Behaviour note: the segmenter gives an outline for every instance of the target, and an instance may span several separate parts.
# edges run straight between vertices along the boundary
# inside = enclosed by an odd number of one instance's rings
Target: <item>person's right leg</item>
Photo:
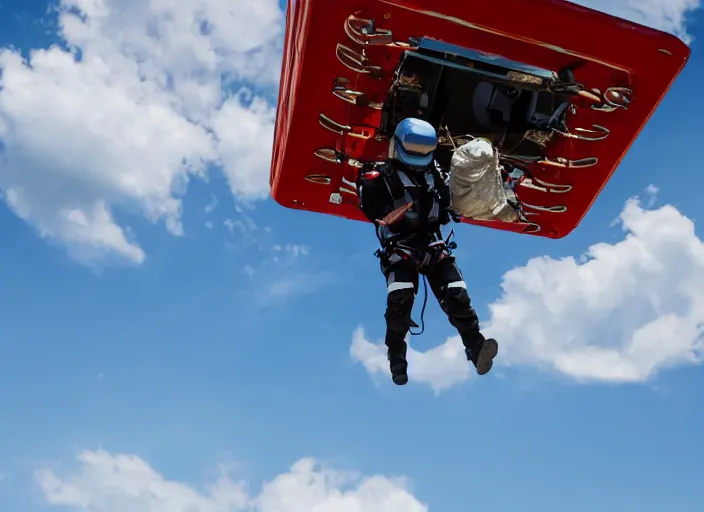
[[[386,335],[385,339],[392,378],[395,384],[402,385],[408,383],[406,352],[407,348],[405,338],[412,324],[411,313],[418,287],[418,272],[410,262],[402,260],[382,269],[387,280],[387,305],[385,313],[386,325]]]
[[[434,294],[447,315],[450,322],[458,331],[462,340],[467,358],[474,364],[478,373],[482,375],[490,371],[493,365],[493,360],[498,352],[498,342],[492,338],[486,339],[480,331],[478,318],[476,312],[471,305],[471,301],[466,288],[466,284],[459,269],[455,263],[453,257],[447,257],[435,265],[428,274],[428,281]]]

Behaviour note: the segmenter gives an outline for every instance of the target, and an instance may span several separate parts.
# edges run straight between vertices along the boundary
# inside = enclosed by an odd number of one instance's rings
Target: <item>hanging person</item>
[[[419,275],[425,275],[433,293],[461,337],[467,359],[473,363],[479,376],[490,371],[498,351],[497,340],[484,337],[480,331],[478,316],[472,307],[465,281],[441,233],[441,226],[458,219],[451,209],[449,188],[434,165],[434,154],[437,144],[437,134],[431,123],[415,118],[406,118],[397,125],[389,149],[389,155],[383,164],[364,168],[356,181],[361,210],[375,226],[381,249],[377,252],[387,284],[386,331],[385,341],[393,382],[401,386],[408,382],[407,344],[405,338],[412,325],[411,312],[418,289]]]

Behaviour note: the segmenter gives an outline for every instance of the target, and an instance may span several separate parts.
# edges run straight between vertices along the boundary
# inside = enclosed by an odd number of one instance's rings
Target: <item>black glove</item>
[[[462,221],[462,215],[458,213],[454,210],[452,208],[448,208],[448,212],[450,216],[453,221],[458,223]]]

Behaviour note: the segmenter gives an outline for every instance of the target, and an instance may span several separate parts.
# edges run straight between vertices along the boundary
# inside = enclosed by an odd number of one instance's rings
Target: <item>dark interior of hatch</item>
[[[441,133],[449,133],[454,137],[468,134],[474,137],[483,137],[491,140],[503,156],[525,161],[535,161],[543,156],[544,145],[553,136],[553,128],[563,122],[568,103],[561,101],[549,89],[551,80],[547,72],[534,74],[519,67],[520,62],[508,67],[496,62],[473,59],[441,50],[421,46],[420,50],[403,52],[395,71],[394,82],[386,98],[382,112],[381,130],[390,135],[401,120],[407,117],[416,117],[429,121]],[[436,152],[436,159],[443,169],[449,168],[453,145],[441,144]]]

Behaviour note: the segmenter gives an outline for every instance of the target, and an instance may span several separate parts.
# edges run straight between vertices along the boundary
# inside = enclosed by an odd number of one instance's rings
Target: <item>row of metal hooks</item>
[[[384,78],[382,67],[370,63],[364,48],[368,46],[382,46],[413,49],[414,45],[405,42],[395,41],[390,30],[376,28],[374,20],[361,18],[351,14],[344,22],[344,31],[351,42],[361,47],[361,51],[357,51],[342,43],[338,43],[335,50],[338,61],[351,71],[378,79]],[[338,122],[324,113],[318,113],[319,124],[326,129],[341,136],[348,136],[363,140],[388,141],[388,136],[380,132],[377,127],[365,125],[352,125]],[[365,94],[350,87],[350,79],[338,75],[333,82],[332,95],[354,106],[379,110],[383,109],[383,102],[375,101]],[[333,148],[320,148],[314,152],[316,156],[328,162],[338,165],[348,165],[359,170],[363,167],[364,163]],[[345,195],[357,197],[356,184],[343,177],[338,191],[331,194],[330,201],[337,204],[342,203]],[[332,178],[324,174],[312,174],[305,177],[309,182],[325,185],[332,184]]]
[[[364,48],[370,46],[382,46],[413,50],[418,48],[411,39],[407,42],[394,40],[392,30],[378,28],[374,19],[361,18],[352,13],[344,22],[344,31],[351,42],[362,47],[359,52],[339,42],[336,47],[336,55],[339,62],[352,71],[379,79],[383,78],[383,67],[370,63]],[[525,168],[534,166],[556,169],[581,169],[596,166],[599,161],[596,156],[573,160],[561,157],[526,157],[513,155],[502,156],[502,160],[522,173],[515,186],[551,194],[565,194],[572,190],[572,185],[550,183],[535,177]],[[626,87],[609,87],[603,93],[598,89],[579,91],[578,96],[591,101],[590,109],[607,113],[627,108],[632,101],[633,91]],[[319,122],[324,128],[337,134],[365,140],[388,141],[389,137],[374,126],[342,124],[323,113],[319,113]],[[352,105],[379,110],[383,109],[383,102],[376,101],[363,92],[350,88],[350,79],[338,75],[333,81],[332,95]],[[611,133],[609,128],[594,123],[591,128],[576,127],[571,130],[551,129],[557,134],[568,139],[592,142],[605,140]],[[523,224],[527,225],[521,232],[528,233],[540,232],[541,226],[526,217],[542,213],[564,213],[568,210],[566,205],[546,206],[533,205],[520,201]],[[364,163],[333,148],[321,148],[315,151],[316,156],[328,162],[362,169]],[[472,139],[472,135],[452,135],[445,129],[438,137],[439,145],[456,147]],[[343,194],[357,196],[355,184],[343,178],[338,192],[331,194],[330,201],[339,204],[343,202]],[[305,177],[309,182],[326,185],[332,184],[332,179],[324,174],[312,174]],[[569,104],[571,114],[577,114],[576,105]]]

